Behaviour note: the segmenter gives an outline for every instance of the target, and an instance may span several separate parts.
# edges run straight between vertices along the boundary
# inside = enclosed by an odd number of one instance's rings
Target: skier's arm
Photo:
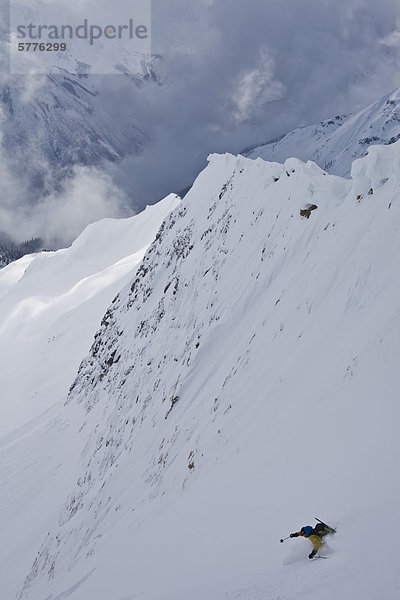
[[[290,538],[292,538],[297,537],[301,535],[301,534],[300,530],[299,532],[293,533],[290,534]]]

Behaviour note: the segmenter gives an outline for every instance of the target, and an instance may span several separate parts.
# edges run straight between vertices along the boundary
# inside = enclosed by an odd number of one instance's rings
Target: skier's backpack
[[[312,534],[322,537],[326,535],[335,533],[335,530],[323,523],[318,523],[315,527]]]

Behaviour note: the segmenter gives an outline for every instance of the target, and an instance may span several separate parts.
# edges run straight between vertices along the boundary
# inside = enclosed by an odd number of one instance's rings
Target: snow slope
[[[107,307],[115,295],[131,277],[167,213],[177,206],[178,198],[172,195],[160,203],[131,218],[118,220],[105,219],[89,226],[69,248],[57,251],[28,255],[0,270],[0,361],[2,368],[0,373],[1,407],[0,437],[27,423],[64,398],[82,358],[89,350],[95,332]]]
[[[296,129],[290,132],[277,141],[266,144],[250,150],[245,154],[250,158],[263,158],[264,160],[284,162],[287,158],[295,156],[304,160],[312,160],[330,173],[347,177],[350,175],[351,165],[355,159],[366,155],[368,147],[372,144],[390,144],[400,139],[400,87],[356,114],[337,116],[314,125]]]
[[[3,484],[0,491],[2,544],[0,581],[6,597],[34,600],[279,600],[355,598],[397,600],[400,588],[397,542],[392,525],[399,520],[398,433],[399,291],[400,144],[371,147],[367,157],[354,162],[351,181],[328,175],[313,163],[289,159],[284,165],[228,155],[214,156],[180,206],[168,215],[133,279],[119,294],[106,313],[89,354],[82,363],[64,408],[58,407],[0,448],[0,466]],[[313,521],[314,515],[339,528],[324,551],[330,560],[308,560],[309,542],[300,538],[280,544],[278,539]],[[308,219],[299,213],[314,204]]]

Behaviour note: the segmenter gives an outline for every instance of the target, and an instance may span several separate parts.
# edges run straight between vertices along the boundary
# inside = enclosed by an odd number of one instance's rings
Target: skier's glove
[[[308,557],[310,558],[308,559],[311,559],[315,556],[316,552],[317,551],[313,550]]]
[[[291,533],[290,536],[290,538],[298,537],[298,533]]]

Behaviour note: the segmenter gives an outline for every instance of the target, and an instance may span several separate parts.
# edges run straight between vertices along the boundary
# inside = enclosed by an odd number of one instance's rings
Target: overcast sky
[[[131,111],[133,119],[150,139],[141,156],[125,159],[121,165],[108,168],[108,173],[135,204],[151,203],[172,191],[177,192],[190,183],[204,165],[207,155],[212,152],[236,152],[269,140],[294,128],[338,114],[357,111],[400,85],[400,0],[257,0],[153,0],[152,51],[161,55],[159,69],[162,85],[154,83],[138,88],[123,77],[111,76],[101,79],[101,87],[109,110],[118,116],[121,111]],[[135,6],[130,0],[126,7]]]
[[[359,110],[400,85],[400,1],[394,0],[213,0],[153,0],[153,52],[159,52],[163,57],[161,68],[163,85],[140,90],[129,100],[142,128],[153,138],[140,159],[125,161],[126,179],[131,181],[143,197],[151,199],[189,183],[203,165],[207,153],[228,151],[235,152],[278,136],[293,128],[341,113]],[[114,88],[111,93],[112,102],[116,101]]]

